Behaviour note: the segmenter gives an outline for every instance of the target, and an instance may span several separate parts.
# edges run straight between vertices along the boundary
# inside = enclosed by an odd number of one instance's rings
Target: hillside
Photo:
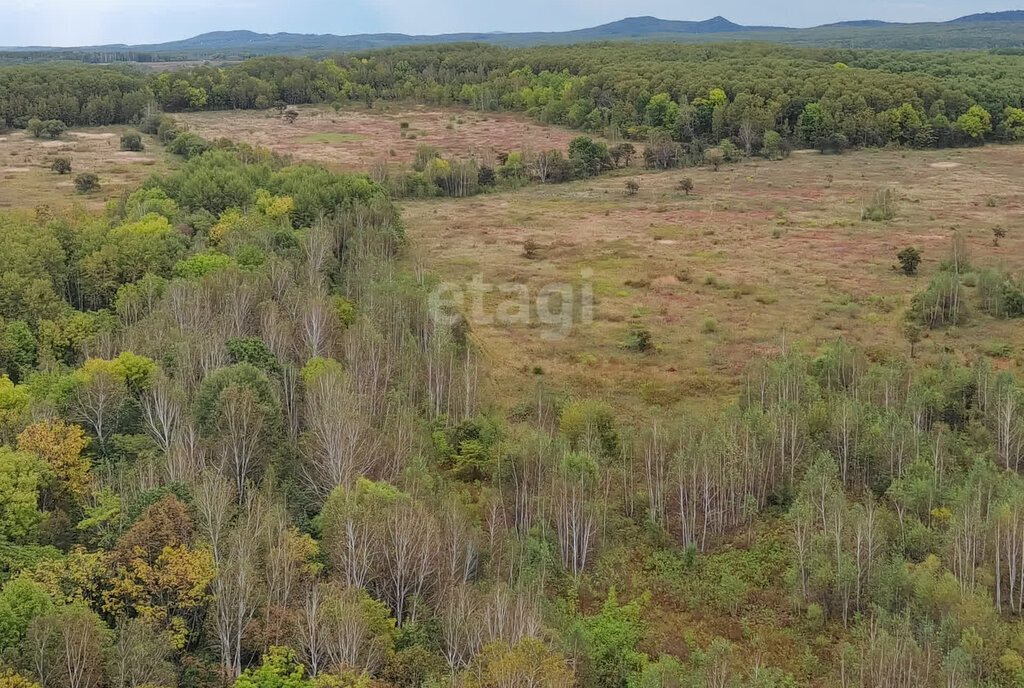
[[[705,42],[752,40],[798,45],[850,48],[911,49],[1024,49],[1024,10],[974,14],[947,21],[903,24],[872,20],[846,21],[808,28],[739,25],[719,15],[705,21],[676,21],[647,16],[627,18],[598,26],[567,31],[504,33],[470,32],[430,35],[409,35],[397,33],[356,34],[350,35],[281,33],[268,34],[241,30],[211,32],[181,40],[155,44],[128,45],[124,44],[59,48],[34,46],[2,48],[0,61],[10,62],[48,60],[56,57],[93,62],[132,61],[142,62],[191,59],[231,59],[273,54],[304,55],[354,51],[405,45],[470,42],[479,42],[518,47],[548,44],[566,44],[610,40]]]

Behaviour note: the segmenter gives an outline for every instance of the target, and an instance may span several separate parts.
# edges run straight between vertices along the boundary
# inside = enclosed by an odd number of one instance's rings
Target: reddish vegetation
[[[319,162],[339,170],[365,170],[379,161],[407,165],[414,160],[416,146],[424,144],[436,147],[447,157],[461,158],[474,157],[484,162],[493,162],[496,153],[513,151],[566,150],[574,132],[533,122],[521,115],[484,113],[463,109],[442,109],[410,105],[384,110],[343,110],[337,113],[329,108],[301,108],[299,117],[290,125],[274,111],[216,112],[189,113],[176,116],[194,131],[209,139],[224,137],[265,147],[279,153]],[[349,135],[350,139],[329,143],[302,142],[303,138],[317,134]]]

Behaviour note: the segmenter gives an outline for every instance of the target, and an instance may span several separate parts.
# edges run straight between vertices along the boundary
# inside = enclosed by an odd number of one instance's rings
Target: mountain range
[[[106,61],[123,60],[232,59],[271,54],[308,55],[408,45],[461,42],[482,42],[510,46],[522,46],[615,40],[703,42],[737,40],[751,40],[848,48],[953,49],[1024,49],[1024,10],[973,14],[945,22],[895,23],[874,20],[846,21],[809,28],[740,25],[720,16],[702,21],[667,20],[649,16],[633,17],[593,27],[560,32],[486,33],[460,33],[433,35],[412,35],[389,33],[347,35],[280,33],[268,34],[242,30],[209,32],[187,39],[155,44],[131,45],[123,44],[59,48],[35,46],[0,48],[9,53],[29,53],[52,58],[64,55],[86,60],[91,55]]]

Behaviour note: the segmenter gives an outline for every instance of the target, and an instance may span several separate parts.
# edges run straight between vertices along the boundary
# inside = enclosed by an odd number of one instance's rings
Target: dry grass
[[[301,107],[299,117],[290,125],[274,111],[235,111],[187,113],[174,116],[194,131],[209,139],[224,137],[268,148],[276,152],[318,162],[338,171],[367,170],[378,160],[397,165],[410,165],[414,158],[416,147],[422,144],[437,147],[446,157],[465,158],[472,157],[493,164],[495,153],[523,150],[567,149],[569,141],[579,133],[564,129],[542,125],[515,114],[481,113],[466,109],[381,103],[376,109],[348,108],[336,113],[329,107]]]
[[[447,280],[463,281],[478,273],[489,283],[524,283],[533,295],[546,283],[565,281],[580,284],[582,269],[594,270],[595,323],[577,327],[561,342],[542,339],[543,327],[475,323],[474,334],[492,361],[488,368],[496,396],[507,407],[534,395],[536,366],[542,368],[548,388],[607,399],[623,411],[644,418],[652,406],[670,409],[691,404],[718,403],[728,398],[750,357],[775,350],[784,339],[809,351],[842,335],[878,357],[907,353],[900,322],[912,294],[924,288],[947,252],[954,226],[967,235],[974,263],[1024,269],[1024,227],[1021,222],[1024,147],[989,146],[981,149],[927,152],[861,151],[834,158],[802,153],[780,162],[751,161],[728,167],[643,174],[639,194],[625,198],[620,175],[558,186],[533,186],[522,190],[458,200],[434,200],[404,204],[407,232],[427,269]],[[965,361],[984,350],[989,341],[1017,342],[1017,366],[1024,358],[1024,323],[994,321],[979,314],[958,331],[933,333],[919,348],[923,357],[935,359],[951,352]],[[886,222],[860,221],[861,210],[872,192],[889,184],[901,195],[896,218]],[[634,322],[650,328],[657,351],[647,354],[630,353],[619,345]],[[897,251],[911,244],[921,249],[924,258],[918,278],[908,278],[893,270]],[[682,176],[692,176],[696,188],[689,197],[673,188]],[[1010,229],[1008,237],[993,247],[991,228],[998,223]],[[523,243],[530,239],[540,246],[537,259],[523,258]]]
[[[17,208],[30,209],[45,204],[55,209],[79,205],[90,210],[101,210],[107,200],[117,197],[125,190],[134,188],[153,173],[164,173],[176,163],[174,156],[167,155],[153,137],[143,136],[146,150],[142,152],[120,151],[120,136],[128,127],[99,127],[70,129],[61,139],[54,141],[36,139],[23,130],[0,135],[0,211]],[[73,177],[80,172],[93,172],[100,176],[101,191],[86,195],[75,194]],[[50,167],[55,157],[69,157],[72,162],[72,174],[59,175],[51,171]]]

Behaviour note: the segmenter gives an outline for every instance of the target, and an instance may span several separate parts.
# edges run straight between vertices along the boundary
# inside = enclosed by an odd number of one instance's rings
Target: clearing
[[[549,389],[605,399],[627,414],[648,415],[651,406],[666,409],[728,400],[746,364],[756,355],[775,350],[785,342],[809,350],[842,336],[863,346],[874,359],[907,352],[901,322],[912,295],[924,289],[949,251],[954,228],[967,235],[972,264],[1024,269],[1024,146],[988,146],[976,149],[917,152],[866,150],[838,156],[804,155],[777,162],[752,159],[714,171],[705,167],[663,172],[622,171],[589,181],[526,188],[465,199],[441,199],[403,203],[408,232],[419,264],[442,279],[464,285],[478,274],[484,283],[525,285],[533,301],[546,284],[566,282],[579,291],[591,269],[595,300],[593,325],[577,324],[565,339],[544,338],[552,328],[539,323],[534,310],[530,324],[472,322],[473,335],[491,361],[486,367],[494,393],[506,408],[531,399],[539,382]],[[999,343],[1010,343],[1016,359],[998,359],[997,366],[1024,364],[1024,321],[998,321],[976,312],[965,327],[929,333],[918,349],[922,357],[933,359],[952,354],[966,360]],[[861,212],[872,192],[889,185],[900,194],[897,216],[889,222],[861,221]],[[917,277],[906,277],[893,268],[898,250],[918,246],[924,259]],[[649,328],[656,350],[637,354],[620,346],[632,325]],[[484,299],[488,315],[509,298],[494,291]],[[682,177],[691,177],[695,187],[690,196],[675,188]],[[1009,235],[994,246],[994,226],[1006,227]],[[626,179],[640,182],[635,196],[625,194]],[[535,257],[523,255],[528,240]]]
[[[132,190],[151,174],[164,173],[176,163],[175,156],[166,153],[153,136],[143,136],[146,149],[141,152],[120,151],[120,135],[132,127],[112,126],[70,129],[58,140],[36,139],[23,129],[0,136],[0,211],[16,208],[23,209],[46,205],[55,210],[78,205],[93,211],[102,210],[107,200],[118,197],[126,190]],[[73,177],[81,172],[93,172],[99,176],[101,187],[99,191],[84,195],[75,193]],[[58,157],[69,157],[72,163],[72,174],[60,175],[51,170],[52,161]]]
[[[567,150],[569,142],[578,132],[537,123],[520,114],[504,113],[482,113],[467,109],[435,107],[381,102],[372,109],[343,109],[337,112],[326,106],[308,106],[292,108],[300,113],[294,123],[288,123],[275,111],[220,111],[185,113],[173,115],[191,130],[208,139],[226,138],[267,148],[275,152],[317,162],[337,171],[367,171],[377,162],[407,166],[413,162],[417,145],[425,144],[438,148],[445,157],[464,158],[472,157],[493,164],[496,152],[553,150]]]

